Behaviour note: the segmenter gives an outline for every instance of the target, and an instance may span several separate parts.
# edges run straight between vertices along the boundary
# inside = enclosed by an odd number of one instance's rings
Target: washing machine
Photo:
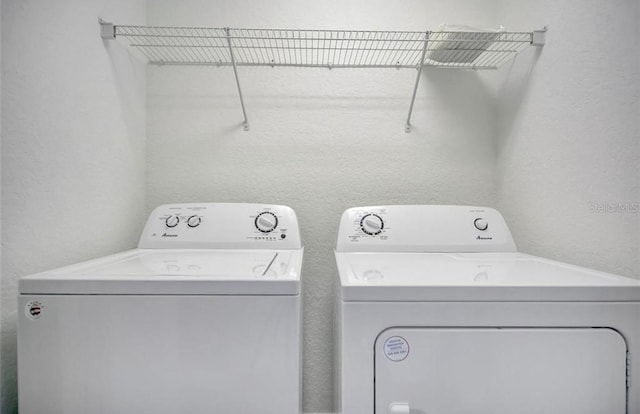
[[[46,272],[24,277],[19,280],[18,350],[19,410],[21,414],[264,413],[299,413],[301,400],[300,281],[303,252],[296,215],[291,208],[279,205],[251,204],[200,203],[162,205],[151,213],[136,249]]]
[[[640,281],[520,253],[500,212],[482,207],[417,205],[361,207],[347,210],[341,219],[335,254],[339,278],[336,385],[337,405],[344,414],[530,414],[551,413],[574,414],[640,414]]]

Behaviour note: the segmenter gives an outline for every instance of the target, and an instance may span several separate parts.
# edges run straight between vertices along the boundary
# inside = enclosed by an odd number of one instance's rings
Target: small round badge
[[[390,360],[396,362],[402,361],[408,357],[409,351],[409,345],[407,341],[403,338],[399,336],[392,336],[387,339],[384,343],[384,352],[386,357]]]
[[[33,320],[39,319],[41,317],[44,307],[43,305],[40,301],[34,300],[27,302],[25,309],[25,313],[27,317]]]

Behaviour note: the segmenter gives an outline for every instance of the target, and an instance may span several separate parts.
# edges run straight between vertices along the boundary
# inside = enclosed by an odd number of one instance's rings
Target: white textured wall
[[[145,122],[145,65],[129,56],[125,50],[104,44],[100,38],[97,20],[99,16],[128,23],[145,21],[145,5],[143,1],[83,0],[48,1],[18,0],[2,0],[2,7],[2,221],[2,391],[0,412],[16,413],[16,338],[15,334],[17,281],[19,276],[133,247],[141,230],[144,218]]]
[[[332,254],[340,212],[353,205],[393,203],[463,203],[497,206],[505,213],[521,250],[636,277],[640,274],[640,213],[594,213],[589,204],[640,203],[640,107],[638,100],[640,68],[638,0],[493,1],[375,0],[310,2],[230,0],[154,0],[146,3],[149,24],[257,27],[425,30],[446,22],[529,30],[550,24],[548,43],[540,55],[529,49],[503,71],[483,73],[428,70],[423,74],[414,113],[415,133],[404,134],[403,126],[415,77],[413,70],[344,70],[243,68],[239,69],[252,131],[240,130],[241,112],[230,68],[149,67],[147,71],[118,44],[103,44],[98,38],[98,15],[125,25],[145,23],[143,2],[96,0],[35,1],[2,0],[2,60],[2,274],[2,406],[2,413],[15,411],[15,281],[22,275],[135,246],[146,212],[158,204],[181,201],[257,201],[289,204],[299,213],[306,248],[304,271],[304,411],[331,411],[333,356],[331,352],[335,269]],[[147,82],[146,161],[145,156],[145,78]]]
[[[239,72],[251,127],[250,132],[241,131],[242,116],[231,68],[173,67],[149,67],[147,73],[147,154],[148,210],[161,203],[185,201],[252,201],[288,204],[299,214],[305,248],[303,275],[304,323],[304,411],[332,411],[332,311],[336,273],[333,255],[339,218],[343,210],[353,205],[405,203],[495,204],[494,99],[484,79],[499,76],[495,73],[427,71],[422,78],[414,113],[415,132],[406,135],[404,123],[416,74],[415,70],[355,70],[240,68]],[[315,2],[227,0],[219,1],[156,0],[148,3],[148,23],[217,27],[424,30],[449,22],[496,26],[494,2],[462,1],[333,1]]]
[[[640,55],[640,4],[637,0],[505,1],[500,6],[502,19],[510,24],[536,28],[549,24],[547,44],[537,58],[534,53],[517,60],[508,74],[499,99],[499,121],[498,172],[499,206],[509,223],[520,250],[631,277],[640,277],[639,253],[640,249]],[[635,212],[623,211],[619,203],[635,208]],[[610,211],[598,212],[600,208]]]

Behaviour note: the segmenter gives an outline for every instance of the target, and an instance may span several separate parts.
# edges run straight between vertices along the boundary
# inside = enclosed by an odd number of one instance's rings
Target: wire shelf
[[[101,28],[101,37],[105,39],[121,38],[147,58],[150,63],[164,65],[206,65],[229,66],[233,68],[244,119],[244,129],[248,131],[249,125],[238,75],[237,66],[352,68],[417,68],[417,73],[405,128],[406,133],[412,130],[410,121],[423,66],[457,69],[496,69],[510,60],[528,45],[544,45],[546,29],[530,32],[427,31],[423,32],[405,31],[310,30],[176,27],[116,25],[99,20]]]
[[[533,43],[533,32],[462,32],[440,31],[430,33],[424,65],[447,68],[480,69],[497,69],[517,55],[521,51]]]
[[[115,26],[115,36],[126,39],[130,46],[140,51],[152,64],[184,64],[230,66],[234,64],[238,66],[277,66],[347,68],[417,68],[421,61],[423,49],[427,45],[424,65],[454,68],[489,69],[497,68],[531,43],[533,34],[526,32],[517,33],[509,32],[428,32],[308,30],[206,28],[136,26]]]
[[[419,63],[420,57],[427,34],[423,32],[336,31],[268,29],[184,28],[129,26],[116,26],[116,37],[121,37],[127,40],[130,46],[139,50],[149,59],[150,63],[161,64],[194,64],[227,66],[232,65],[231,52],[232,47],[236,66],[280,66],[342,68],[372,67],[377,68],[415,68]]]

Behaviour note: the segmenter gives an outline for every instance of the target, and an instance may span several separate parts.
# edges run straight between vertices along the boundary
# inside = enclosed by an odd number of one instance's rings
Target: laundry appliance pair
[[[640,381],[632,381],[640,366],[640,319],[640,282],[518,253],[502,215],[489,208],[450,206],[382,206],[351,208],[342,215],[335,254],[340,281],[336,341],[336,403],[344,414],[518,413],[640,414]],[[299,413],[301,400],[300,281],[303,251],[295,212],[283,205],[205,203],[164,205],[151,212],[137,249],[20,279],[19,286],[19,401],[21,414],[132,413]]]

